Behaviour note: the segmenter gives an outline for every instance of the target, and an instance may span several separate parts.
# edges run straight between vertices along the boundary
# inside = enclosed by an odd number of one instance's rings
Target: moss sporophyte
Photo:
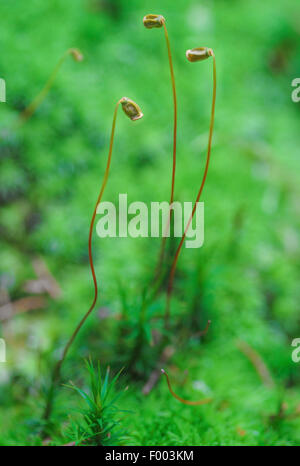
[[[95,307],[98,296],[98,285],[94,267],[92,251],[92,241],[96,215],[104,193],[109,177],[112,155],[118,109],[120,105],[128,118],[132,121],[140,120],[143,116],[141,109],[134,101],[126,97],[122,97],[115,105],[107,160],[102,182],[92,215],[88,238],[88,253],[91,272],[94,288],[94,296],[90,306],[77,325],[66,344],[59,359],[53,369],[50,387],[47,395],[47,399],[43,418],[46,426],[49,421],[52,412],[55,390],[61,375],[61,368],[71,346],[82,326]],[[188,60],[192,62],[201,61],[213,57],[213,90],[211,116],[205,169],[196,199],[175,254],[171,267],[168,281],[166,305],[164,317],[165,330],[168,328],[170,313],[170,304],[176,267],[180,253],[196,211],[199,200],[205,184],[209,166],[214,120],[216,93],[216,68],[215,57],[211,48],[199,48],[188,50],[186,54]],[[163,28],[164,30],[167,47],[172,89],[174,111],[173,134],[173,156],[170,199],[166,229],[170,226],[172,211],[171,206],[174,201],[175,173],[176,169],[177,127],[177,102],[174,73],[169,39],[165,19],[162,15],[146,15],[143,20],[144,25],[147,29],[158,28]],[[69,49],[62,57],[42,91],[22,113],[20,117],[20,122],[30,118],[47,94],[52,85],[58,71],[67,56],[71,55],[76,61],[81,61],[83,57],[79,49]],[[164,256],[166,236],[163,235],[155,280],[160,277]],[[187,402],[174,393],[166,373],[165,373],[170,391],[175,398],[185,404],[202,404],[209,401],[193,402]],[[143,307],[148,302],[145,297]]]
[[[168,283],[165,316],[165,327],[167,327],[169,323],[171,298],[175,273],[178,260],[182,247],[186,237],[186,234],[192,221],[205,184],[209,166],[211,151],[212,139],[214,124],[216,93],[216,62],[214,53],[211,48],[201,47],[187,50],[186,55],[187,59],[191,62],[203,61],[212,56],[213,62],[213,84],[212,101],[210,125],[209,131],[207,152],[206,161],[203,177],[199,189],[194,206],[193,210],[175,254],[171,267]]]
[[[123,97],[117,101],[114,112],[110,140],[107,163],[100,190],[93,212],[90,225],[88,241],[88,246],[89,260],[94,287],[94,297],[91,305],[78,324],[64,348],[61,356],[55,366],[53,371],[51,385],[47,397],[47,401],[44,413],[44,420],[48,422],[52,411],[54,394],[55,388],[60,378],[61,367],[73,342],[84,323],[93,310],[96,304],[98,295],[98,289],[97,280],[94,267],[92,252],[92,239],[95,219],[98,207],[100,203],[108,180],[110,169],[113,148],[117,115],[119,106],[121,105],[124,112],[132,122],[142,118],[143,114],[139,106],[132,100],[127,97]]]
[[[177,136],[177,98],[175,80],[173,63],[169,38],[165,19],[162,15],[148,14],[143,19],[143,24],[147,29],[158,28],[163,28],[164,31],[167,49],[170,72],[173,101],[174,114],[173,127],[173,156],[171,180],[170,206],[172,205],[174,198],[175,179],[176,169]],[[153,284],[154,288],[160,277],[164,260],[166,244],[166,236],[163,236],[157,265]],[[173,210],[170,209],[168,219],[165,226],[166,230],[169,228]]]
[[[77,62],[81,62],[84,58],[82,53],[79,49],[75,48],[70,48],[63,54],[50,76],[48,80],[43,88],[40,92],[26,108],[20,113],[19,118],[16,124],[18,126],[22,125],[26,121],[30,119],[37,109],[41,104],[49,92],[53,85],[57,75],[61,67],[69,55]]]

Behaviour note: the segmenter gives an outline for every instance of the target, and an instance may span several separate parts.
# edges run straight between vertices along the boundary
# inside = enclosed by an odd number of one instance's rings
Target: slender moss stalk
[[[43,101],[52,87],[56,77],[61,67],[68,56],[71,55],[75,61],[79,62],[83,60],[83,54],[78,49],[74,48],[70,48],[65,52],[58,62],[45,85],[38,95],[34,98],[32,102],[21,112],[18,119],[17,126],[19,126],[26,122],[32,116]]]
[[[201,61],[212,56],[213,62],[213,89],[211,113],[210,126],[209,132],[207,153],[206,162],[204,173],[202,180],[192,212],[185,229],[178,247],[176,251],[174,259],[172,263],[169,278],[167,292],[167,297],[165,315],[165,327],[168,327],[170,312],[170,306],[172,294],[174,277],[179,256],[189,227],[193,218],[204,187],[208,171],[210,159],[212,139],[213,132],[215,111],[216,93],[216,62],[214,53],[212,49],[204,48],[200,48],[187,51],[186,55],[189,61],[193,62],[196,61]]]
[[[169,390],[172,396],[176,399],[182,403],[186,405],[190,405],[194,406],[198,405],[202,405],[210,403],[213,400],[210,398],[208,398],[197,401],[192,401],[186,400],[177,395],[173,390],[168,375],[164,369],[161,369],[162,374],[164,374],[166,378]]]
[[[111,162],[117,115],[117,114],[120,103],[126,115],[133,121],[137,120],[143,117],[141,110],[137,104],[126,97],[124,97],[118,101],[115,107],[112,126],[108,156],[106,167],[100,190],[94,209],[90,225],[88,242],[89,260],[94,286],[94,297],[91,305],[78,324],[64,348],[64,349],[60,358],[56,364],[53,371],[50,388],[48,393],[47,402],[45,409],[43,419],[48,422],[52,412],[55,388],[60,378],[61,367],[73,342],[84,323],[95,307],[98,295],[98,290],[97,279],[95,273],[92,254],[92,238],[97,208],[101,200],[108,180]]]
[[[173,64],[170,44],[165,18],[161,15],[146,15],[143,20],[145,27],[149,29],[163,27],[164,31],[167,48],[170,73],[172,90],[174,111],[173,136],[173,154],[172,173],[171,182],[170,207],[169,216],[167,224],[165,228],[165,233],[168,231],[170,224],[173,210],[172,212],[171,206],[174,200],[175,175],[176,169],[176,162],[177,140],[177,99]],[[156,269],[154,280],[154,284],[156,283],[160,276],[165,254],[166,238],[167,240],[166,233],[162,238],[158,262]]]
[[[241,340],[237,341],[237,346],[242,353],[248,358],[253,365],[255,369],[262,381],[265,386],[269,388],[275,388],[275,383],[271,374],[267,366],[260,355],[247,343]]]

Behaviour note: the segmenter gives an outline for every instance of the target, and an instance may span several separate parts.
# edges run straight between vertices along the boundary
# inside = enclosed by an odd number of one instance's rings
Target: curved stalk
[[[21,125],[31,117],[43,101],[52,87],[56,77],[62,65],[68,56],[71,55],[75,61],[79,62],[83,60],[83,55],[79,50],[74,48],[69,48],[63,55],[58,62],[56,66],[50,76],[44,87],[40,92],[26,108],[20,113],[17,125]]]
[[[208,398],[197,401],[192,401],[186,400],[177,395],[173,390],[169,379],[168,375],[164,369],[161,369],[162,375],[163,373],[166,377],[167,382],[169,390],[172,396],[176,399],[182,403],[186,405],[196,406],[197,405],[202,405],[210,403],[213,400],[210,398]]]
[[[204,173],[202,180],[192,212],[185,229],[178,247],[176,251],[174,259],[172,264],[168,282],[167,295],[166,309],[165,314],[165,327],[169,326],[168,325],[170,313],[170,306],[173,287],[173,283],[177,264],[178,260],[183,244],[185,240],[186,234],[194,216],[196,209],[204,187],[208,171],[210,159],[211,151],[212,138],[213,132],[215,111],[216,93],[216,62],[214,53],[212,49],[208,49],[208,56],[211,56],[213,59],[213,90],[212,103],[210,124],[207,153],[206,162]]]
[[[76,327],[70,338],[65,346],[61,357],[56,364],[53,371],[51,383],[46,406],[43,418],[46,422],[49,420],[52,410],[55,388],[59,380],[60,376],[61,367],[73,342],[84,323],[95,307],[98,295],[98,287],[94,267],[92,253],[92,237],[97,208],[101,201],[108,179],[111,161],[114,139],[117,115],[118,109],[121,102],[124,111],[131,120],[134,121],[142,117],[143,115],[139,107],[134,102],[127,98],[124,97],[118,101],[115,107],[113,118],[109,149],[106,167],[101,187],[94,209],[90,225],[88,242],[89,260],[94,286],[94,297],[91,305]]]

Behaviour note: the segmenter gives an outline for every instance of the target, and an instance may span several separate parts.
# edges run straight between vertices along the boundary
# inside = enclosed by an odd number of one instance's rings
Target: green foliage
[[[101,374],[100,363],[95,368],[91,360],[86,363],[90,379],[90,389],[88,393],[74,385],[68,386],[78,393],[85,402],[87,407],[80,410],[81,419],[71,422],[70,428],[72,432],[69,440],[75,442],[75,445],[105,446],[112,445],[122,445],[126,437],[120,427],[120,421],[119,417],[123,411],[116,408],[115,404],[122,394],[122,391],[116,394],[115,385],[120,375],[121,371],[115,375],[110,381],[110,370],[108,366],[107,370],[103,379]]]
[[[122,419],[120,428],[130,432],[130,437],[113,443],[144,445],[300,445],[300,418],[295,415],[299,403],[300,367],[291,360],[291,340],[300,336],[299,315],[300,288],[299,207],[299,105],[291,101],[291,81],[300,70],[299,5],[295,0],[278,0],[226,1],[171,0],[117,1],[15,0],[1,3],[0,71],[7,84],[7,103],[0,103],[0,292],[2,306],[7,291],[12,302],[30,295],[23,289],[28,280],[37,279],[31,263],[33,257],[42,255],[63,293],[55,300],[44,293],[44,305],[0,322],[0,334],[7,342],[7,364],[0,364],[0,445],[30,445],[43,443],[39,423],[44,403],[42,388],[67,339],[92,300],[92,284],[88,265],[87,238],[90,218],[105,166],[114,102],[126,94],[141,104],[145,117],[134,126],[126,118],[118,118],[113,160],[105,200],[116,202],[119,193],[128,192],[128,202],[139,200],[146,202],[167,200],[170,193],[172,126],[172,100],[166,51],[161,31],[146,31],[141,20],[146,13],[160,13],[166,18],[171,44],[179,103],[178,150],[175,200],[193,201],[203,169],[209,119],[211,91],[211,68],[188,64],[184,55],[185,49],[204,45],[214,49],[218,65],[216,119],[211,166],[202,199],[205,203],[205,245],[199,250],[183,249],[175,281],[170,342],[175,352],[164,366],[174,381],[174,390],[185,399],[214,398],[209,406],[185,407],[171,397],[163,380],[146,397],[140,393],[160,355],[153,343],[153,331],[160,331],[165,302],[165,282],[152,302],[143,309],[143,294],[153,278],[160,240],[143,238],[94,238],[95,267],[100,286],[99,305],[78,336],[63,368],[64,382],[71,379],[77,388],[89,385],[78,361],[90,355],[117,370],[124,364],[130,388],[124,395],[122,404],[135,413]],[[92,389],[80,388],[96,406],[85,408],[91,417],[68,421],[68,412],[79,409],[81,400],[60,387],[55,404],[51,444],[62,445],[69,442],[68,427],[74,425],[72,441],[83,442],[97,432],[96,404]],[[67,60],[49,94],[30,121],[18,130],[13,128],[19,114],[42,88],[62,53],[70,47],[78,47],[86,58],[80,65]],[[244,340],[260,354],[273,376],[275,388],[265,388],[249,360],[237,348],[236,339]],[[209,318],[213,322],[205,339],[198,335]],[[278,407],[283,397],[289,415],[283,417]],[[116,422],[121,415],[113,411],[107,425]],[[125,289],[126,303],[120,293],[119,281]],[[169,258],[174,252],[175,242],[170,245]]]

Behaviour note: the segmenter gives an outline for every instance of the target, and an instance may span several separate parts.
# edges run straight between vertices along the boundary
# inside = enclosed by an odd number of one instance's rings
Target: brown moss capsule
[[[75,61],[80,62],[83,60],[83,55],[80,50],[75,48],[71,48],[70,50],[69,48],[69,52],[72,56]]]
[[[145,27],[150,29],[153,28],[158,28],[162,27],[165,20],[165,18],[161,15],[147,14],[143,19],[143,23]]]
[[[140,119],[144,116],[140,108],[135,102],[130,99],[126,97],[123,97],[120,101],[123,110],[126,115],[133,121]]]
[[[198,47],[200,48],[196,48],[190,49],[186,51],[186,55],[187,59],[191,62],[202,61],[210,57],[211,55],[211,49],[210,49],[206,47]]]

